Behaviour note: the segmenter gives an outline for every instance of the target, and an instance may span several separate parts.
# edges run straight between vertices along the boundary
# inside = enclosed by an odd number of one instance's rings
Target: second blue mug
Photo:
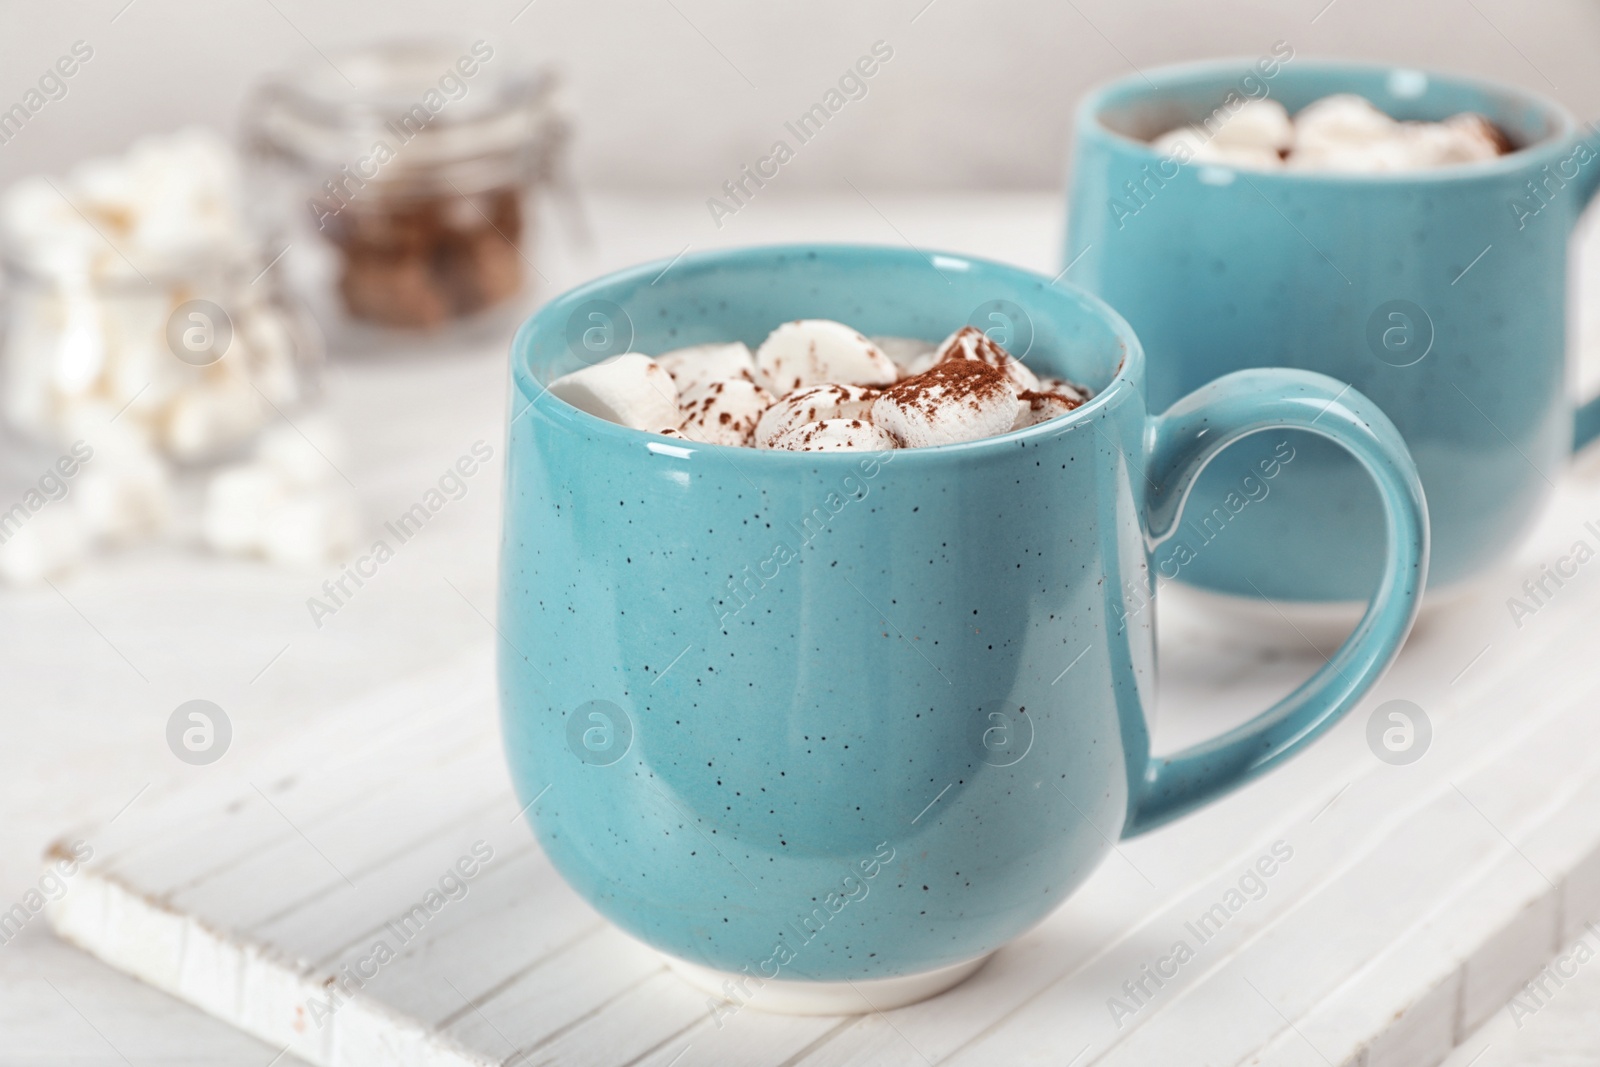
[[[1407,441],[1427,492],[1433,535],[1432,587],[1461,584],[1508,554],[1537,518],[1572,449],[1600,431],[1600,408],[1572,401],[1566,340],[1568,239],[1600,182],[1600,156],[1569,113],[1535,94],[1465,78],[1383,67],[1298,60],[1281,47],[1273,57],[1157,69],[1111,83],[1087,97],[1078,111],[1065,259],[1067,279],[1102,297],[1129,321],[1146,348],[1150,404],[1158,411],[1207,382],[1243,368],[1277,366],[1319,371],[1349,383],[1383,408]],[[1277,440],[1246,442],[1218,459],[1198,481],[1179,557],[1172,548],[1158,561],[1162,574],[1218,593],[1298,601],[1360,601],[1376,580],[1382,560],[1378,499],[1361,468],[1328,442],[1293,432],[1287,452],[1274,456]],[[1249,170],[1172,160],[1156,152],[1147,140],[1177,125],[1220,119],[1227,99],[1272,97],[1292,111],[1333,93],[1357,93],[1396,118],[1438,120],[1466,110],[1485,114],[1509,135],[1518,150],[1491,162],[1390,175]],[[1278,461],[1271,484],[1254,477],[1261,463]]]

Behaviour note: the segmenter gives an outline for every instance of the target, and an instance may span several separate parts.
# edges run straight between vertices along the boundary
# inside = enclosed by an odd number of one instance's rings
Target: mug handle
[[[1574,452],[1580,451],[1600,437],[1600,394],[1579,404],[1575,410],[1572,448]],[[1582,184],[1579,191],[1585,209],[1600,190],[1600,165],[1591,165],[1581,172]],[[1600,155],[1600,138],[1591,137],[1588,142],[1591,149]],[[1600,130],[1600,123],[1589,123],[1588,128],[1592,131]]]
[[[1308,431],[1337,443],[1354,456],[1378,485],[1385,515],[1387,554],[1377,591],[1358,625],[1328,662],[1294,692],[1242,726],[1169,756],[1150,758],[1140,782],[1131,783],[1130,811],[1123,837],[1145,832],[1222,796],[1300,751],[1350,711],[1380,678],[1398,654],[1419,609],[1429,555],[1428,517],[1423,489],[1413,461],[1397,429],[1371,400],[1331,377],[1299,370],[1271,368],[1237,371],[1206,384],[1148,422],[1145,434],[1149,555],[1175,533],[1186,499],[1199,474],[1221,450],[1244,436],[1278,427]]]

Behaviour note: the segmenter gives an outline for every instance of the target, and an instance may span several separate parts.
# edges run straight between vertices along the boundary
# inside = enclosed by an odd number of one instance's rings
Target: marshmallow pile
[[[1352,173],[1411,171],[1490,160],[1513,150],[1503,132],[1481,114],[1461,113],[1439,122],[1396,121],[1359,95],[1339,94],[1321,98],[1291,117],[1281,103],[1270,99],[1248,100],[1229,115],[1220,111],[1207,124],[1178,127],[1153,140],[1154,149],[1181,162],[1212,163],[1258,170],[1295,170]]]
[[[236,161],[226,143],[202,130],[138,141],[125,156],[85,161],[60,179],[22,179],[0,195],[0,235],[16,268],[5,348],[4,414],[12,425],[46,440],[69,435],[85,409],[105,405],[131,426],[148,451],[180,461],[208,459],[248,440],[273,414],[265,399],[282,408],[300,400],[296,337],[283,311],[273,302],[273,279],[256,279],[266,260],[244,219]],[[197,368],[175,357],[168,339],[169,318],[180,305],[199,296],[223,306],[233,335],[221,361]]]
[[[0,579],[20,583],[68,570],[95,548],[153,538],[173,530],[182,468],[247,453],[269,427],[287,431],[284,412],[301,422],[310,384],[304,366],[310,334],[279,298],[269,259],[247,218],[237,160],[224,140],[201,129],[138,140],[125,155],[85,161],[60,178],[24,178],[0,194],[0,235],[9,269],[8,322],[0,355],[0,415],[28,437],[60,447],[82,440],[94,451],[70,492],[20,544],[0,544]],[[270,534],[208,536],[229,523],[206,521],[207,539],[217,550],[258,554],[286,563],[334,557],[355,517],[348,499],[332,505],[326,486],[296,475],[263,494],[301,517],[298,529]],[[214,361],[198,367],[175,353],[171,334],[200,328],[232,331]],[[228,323],[197,322],[177,310],[197,297],[221,306]],[[212,486],[211,495],[238,498],[238,480]],[[49,553],[28,548],[49,528]],[[256,449],[282,453],[283,447],[263,439]]]
[[[618,356],[554,380],[549,392],[587,413],[624,426],[702,443],[796,451],[857,451],[936,446],[980,439],[1035,425],[1071,411],[1089,398],[1087,390],[1063,380],[1039,377],[976,327],[964,326],[939,343],[899,337],[868,338],[843,323],[812,318],[782,324],[752,353],[744,343],[706,344],[674,350],[653,358],[636,352]]]
[[[327,563],[353,548],[360,531],[354,493],[339,477],[330,457],[342,454],[337,433],[314,417],[293,426],[280,424],[260,434],[249,460],[217,469],[204,488],[199,535],[206,545],[221,553],[262,558],[279,566],[305,569]],[[116,423],[96,435],[94,446],[81,439],[74,450],[82,459],[73,478],[66,481],[60,497],[29,514],[14,508],[9,516],[0,504],[0,525],[0,584],[31,586],[79,567],[95,549],[121,546],[155,538],[181,525],[175,500],[182,496],[170,471],[128,440]]]
[[[344,481],[335,464],[345,460],[341,436],[324,419],[312,417],[293,425],[279,424],[259,436],[251,459],[218,469],[210,478],[205,491],[201,527],[202,538],[210,548],[225,554],[259,557],[282,567],[308,569],[334,560],[354,548],[359,534],[359,513],[353,489]]]

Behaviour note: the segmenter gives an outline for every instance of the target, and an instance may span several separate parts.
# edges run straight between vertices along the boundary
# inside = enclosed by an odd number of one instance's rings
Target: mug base
[[[993,953],[931,971],[891,978],[838,981],[764,980],[746,1000],[729,995],[742,982],[747,989],[753,985],[750,976],[710,968],[658,952],[669,967],[690,985],[714,997],[764,1012],[793,1015],[857,1015],[903,1007],[935,996],[958,985],[982,967]]]

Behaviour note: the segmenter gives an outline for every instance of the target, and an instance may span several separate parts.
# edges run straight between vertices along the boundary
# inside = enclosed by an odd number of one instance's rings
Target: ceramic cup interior
[[[985,329],[1037,373],[1065,377],[1100,394],[1106,392],[1138,345],[1126,324],[1097,299],[1069,286],[1057,286],[1031,272],[970,257],[877,246],[810,245],[754,248],[644,264],[563,294],[526,323],[513,345],[513,372],[522,397],[558,411],[565,406],[543,388],[556,377],[626,351],[657,355],[680,346],[743,340],[753,351],[774,327],[797,318],[831,318],[870,336],[886,335],[939,341],[967,323]],[[572,410],[580,425],[601,421]],[[772,458],[765,450],[751,460]]]
[[[1564,143],[1575,128],[1569,113],[1548,98],[1518,88],[1428,71],[1382,66],[1295,59],[1279,66],[1270,78],[1248,60],[1216,62],[1166,68],[1118,80],[1086,98],[1080,108],[1080,121],[1087,120],[1106,132],[1131,141],[1147,142],[1178,126],[1205,123],[1228,98],[1271,98],[1283,104],[1291,114],[1328,95],[1353,93],[1363,96],[1384,113],[1402,121],[1440,121],[1465,111],[1483,114],[1506,134],[1515,152]],[[1372,175],[1326,175],[1313,172],[1263,172],[1281,180],[1368,178]],[[1468,168],[1443,168],[1418,173],[1432,179]],[[1376,176],[1393,180],[1398,175]]]

